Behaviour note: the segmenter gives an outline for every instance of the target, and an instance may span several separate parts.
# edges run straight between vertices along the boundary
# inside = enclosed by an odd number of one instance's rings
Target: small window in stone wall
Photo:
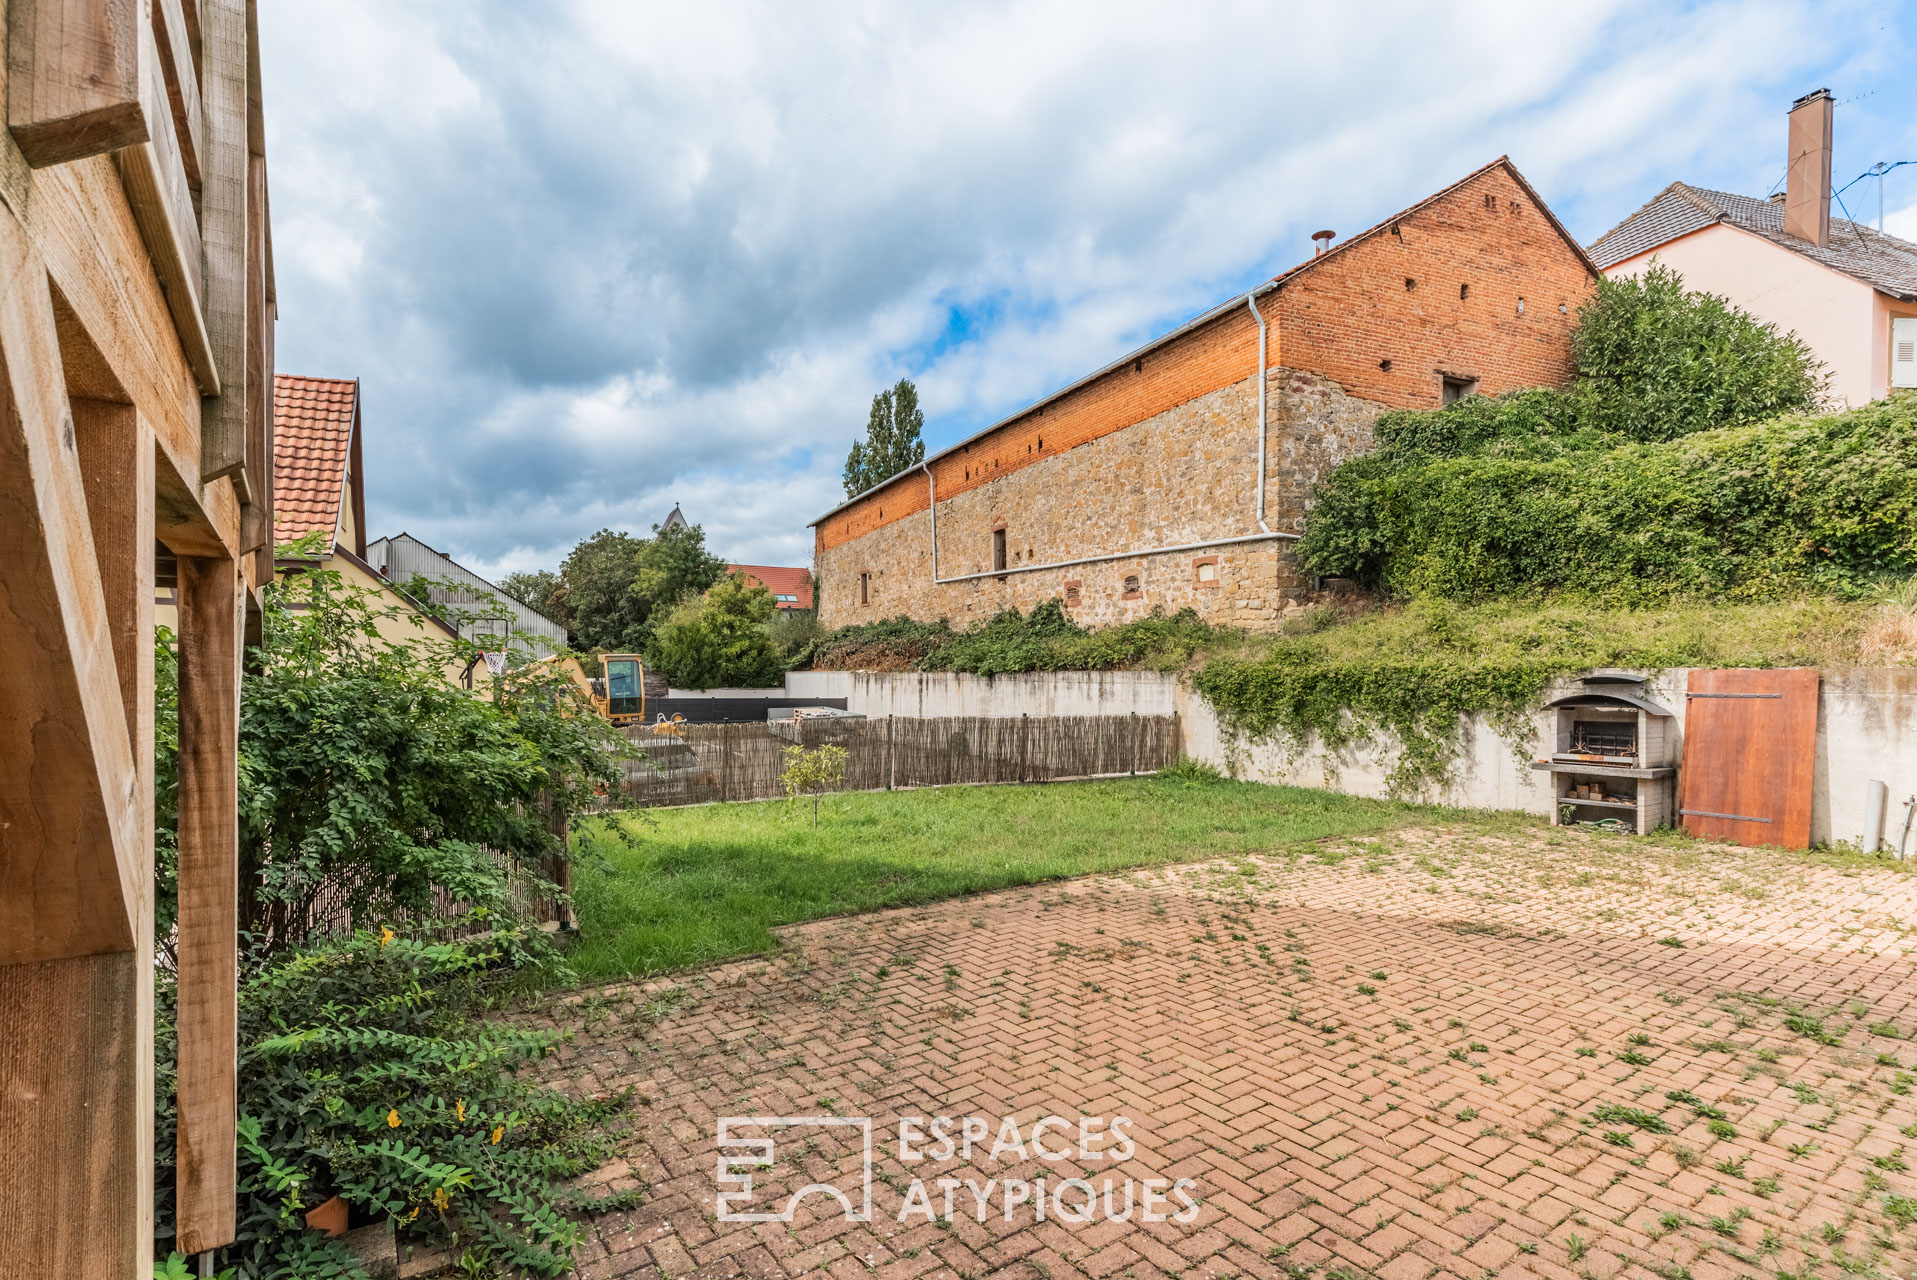
[[[870,585],[871,573],[862,571],[859,577],[860,600],[861,606],[870,604]]]
[[[1007,567],[1007,537],[1006,530],[1002,527],[993,531],[992,538],[992,567],[994,571],[1003,572]]]
[[[1079,607],[1082,600],[1082,580],[1067,580],[1063,585],[1063,596],[1064,606],[1069,609]]]
[[[1141,598],[1142,594],[1140,579],[1138,575],[1126,575],[1123,580],[1123,587],[1122,598],[1129,600]]]
[[[1217,556],[1196,557],[1193,562],[1194,582],[1200,588],[1217,587],[1219,566]]]

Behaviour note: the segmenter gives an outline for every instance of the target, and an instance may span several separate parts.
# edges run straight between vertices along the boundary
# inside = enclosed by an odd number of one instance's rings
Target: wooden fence
[[[1031,782],[1154,772],[1177,760],[1181,751],[1177,716],[1132,716],[833,719],[686,726],[683,738],[657,735],[643,725],[626,731],[642,755],[626,763],[625,799],[649,807],[777,798],[784,794],[780,782],[788,746],[838,745],[846,750],[845,790],[881,790],[964,784]]]

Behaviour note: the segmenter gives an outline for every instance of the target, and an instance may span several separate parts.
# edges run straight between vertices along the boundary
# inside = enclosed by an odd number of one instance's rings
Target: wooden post
[[[885,762],[886,790],[894,790],[894,771],[893,764],[895,716],[888,714],[887,724]]]
[[[177,1187],[178,1248],[190,1255],[233,1242],[236,1226],[238,834],[237,825],[237,732],[243,611],[236,560],[181,556],[178,560],[179,664],[178,1168]]]
[[[220,394],[204,399],[202,409],[202,480],[233,474],[247,485],[248,403],[258,399],[248,388],[249,230],[248,50],[246,0],[202,0],[196,8],[201,32],[203,133],[201,231],[204,266],[206,326],[214,364],[218,371]],[[262,495],[247,492],[242,500],[259,501]]]
[[[122,1280],[151,1277],[153,1212],[152,910],[149,896],[136,913],[133,950],[0,968],[0,1151],[0,1205],[0,1256],[22,1275],[80,1275]],[[89,519],[106,604],[118,682],[138,775],[137,796],[142,818],[145,886],[152,885],[153,586],[154,448],[151,430],[131,406],[75,400],[72,412]]]

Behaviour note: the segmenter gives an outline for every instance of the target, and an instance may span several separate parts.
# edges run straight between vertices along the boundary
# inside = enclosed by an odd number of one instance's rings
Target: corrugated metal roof
[[[1831,217],[1829,244],[1822,247],[1784,232],[1784,205],[1766,200],[1694,187],[1676,181],[1590,246],[1590,255],[1602,269],[1643,254],[1684,235],[1721,222],[1755,234],[1900,299],[1917,302],[1917,245],[1846,219]]]

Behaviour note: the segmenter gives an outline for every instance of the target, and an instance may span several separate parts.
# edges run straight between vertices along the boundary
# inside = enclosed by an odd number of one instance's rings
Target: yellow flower
[[[465,1116],[465,1112],[463,1099],[459,1099],[456,1104],[456,1116],[458,1121],[463,1123]]]
[[[499,1125],[493,1130],[491,1136],[491,1145],[498,1145],[503,1137],[504,1131],[504,1125]]]
[[[380,941],[380,946],[384,947],[392,942],[396,936],[392,928],[383,925]]]
[[[443,1212],[449,1207],[450,1199],[444,1188],[436,1188],[433,1194],[433,1202],[438,1210]]]
[[[391,1128],[400,1128],[401,1120],[397,1109],[390,1109],[386,1119],[387,1124]]]
[[[408,1216],[407,1221],[411,1222],[417,1219],[421,1210],[420,1206],[415,1206],[410,1215]]]

